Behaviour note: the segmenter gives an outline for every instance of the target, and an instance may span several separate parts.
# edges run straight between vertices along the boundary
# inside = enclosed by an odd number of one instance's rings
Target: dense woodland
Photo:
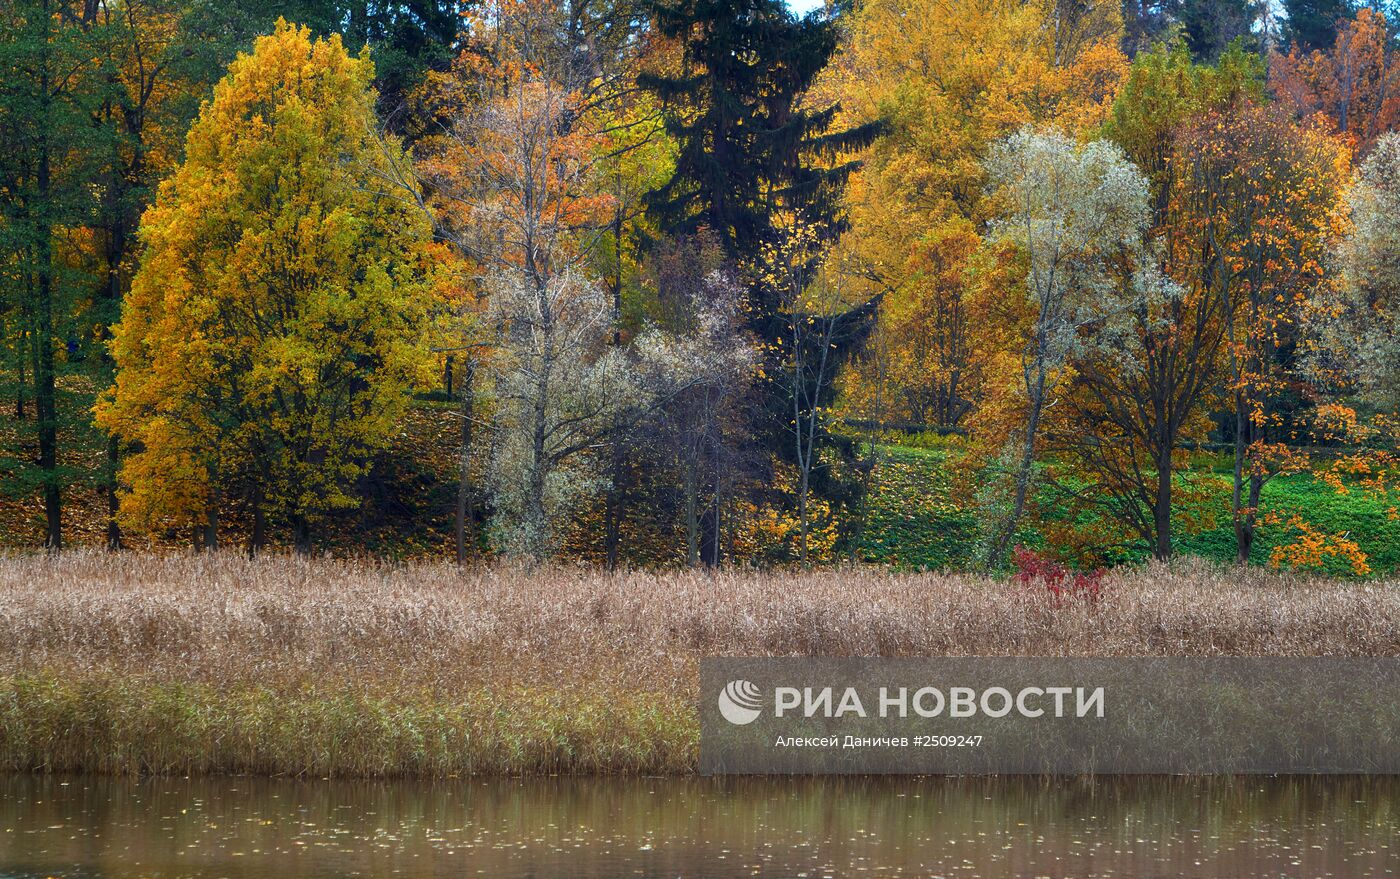
[[[1400,520],[1400,134],[1400,12],[1338,0],[855,0],[798,15],[779,0],[0,0],[0,542],[7,546],[200,547],[575,560],[637,566],[819,564],[881,560],[878,529],[940,509],[968,524],[958,565],[1097,564],[1177,553],[1198,534],[1225,531],[1238,561],[1372,573],[1372,558],[1327,496]],[[881,493],[912,449],[934,457],[936,474],[905,486],[893,518]],[[1323,490],[1296,504],[1270,487],[1301,481]]]

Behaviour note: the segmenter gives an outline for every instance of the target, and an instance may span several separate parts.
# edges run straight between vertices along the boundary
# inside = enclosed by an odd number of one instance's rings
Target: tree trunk
[[[699,488],[698,465],[693,456],[685,465],[684,504],[687,541],[687,567],[696,568],[699,563],[699,527],[698,502]]]
[[[721,457],[722,451],[720,443],[717,438],[713,445],[714,490],[712,512],[712,538],[710,552],[707,562],[708,566],[717,569],[722,565],[722,540],[723,522],[722,518],[723,476],[721,469]]]
[[[1243,398],[1237,394],[1236,403],[1236,425],[1234,449],[1232,508],[1237,545],[1236,562],[1242,565],[1248,564],[1254,536],[1253,514],[1245,511],[1244,491],[1246,478],[1244,470],[1247,457],[1248,441],[1248,419]]]
[[[544,504],[546,481],[547,384],[542,381],[539,387],[539,394],[535,402],[531,452],[532,458],[528,476],[523,510],[526,532],[526,552],[534,561],[543,561],[547,557],[549,544],[547,515]]]
[[[1034,463],[1035,443],[1043,410],[1047,372],[1046,366],[1041,362],[1037,367],[1037,378],[1031,385],[1031,407],[1024,436],[1021,457],[1015,472],[1012,508],[1000,527],[990,546],[987,559],[987,567],[994,571],[1004,565],[1009,555],[1027,500]]]
[[[800,537],[799,554],[799,563],[805,570],[808,566],[808,534],[809,530],[808,511],[809,467],[803,466],[800,481],[798,503]]]
[[[793,402],[795,450],[799,473],[798,500],[799,534],[799,563],[804,570],[808,565],[808,517],[807,498],[810,472],[814,450],[814,442],[804,442],[807,426],[804,422],[800,393],[801,371],[800,366],[793,369]],[[800,339],[794,338],[793,344],[795,360],[800,364]],[[818,415],[813,410],[809,417],[814,420]],[[792,321],[796,325],[797,319]]]
[[[611,454],[609,487],[606,496],[605,523],[605,562],[608,570],[615,570],[618,564],[620,544],[620,526],[622,514],[623,494],[621,483],[623,470],[623,453],[620,435],[615,432],[611,440]],[[611,343],[614,348],[621,348],[621,336],[619,324],[622,296],[622,262],[623,200],[619,198],[612,224],[612,229],[615,270],[611,286],[614,330],[611,335]]]
[[[461,426],[459,456],[459,480],[457,492],[454,531],[457,565],[465,564],[468,556],[468,536],[472,518],[471,499],[470,458],[474,404],[474,375],[472,362],[467,359],[460,386],[460,407]]]
[[[860,501],[848,552],[848,562],[853,565],[859,563],[861,552],[861,544],[866,531],[869,516],[870,496],[875,469],[878,465],[877,439],[874,430],[867,431],[868,455],[861,478],[860,491]]]
[[[544,496],[550,462],[547,458],[547,439],[552,388],[551,373],[557,353],[554,344],[555,320],[549,300],[546,282],[532,269],[526,273],[534,286],[544,340],[540,344],[538,375],[535,381],[532,408],[530,462],[522,511],[524,520],[526,553],[533,561],[544,561],[549,554],[551,543]]]
[[[219,525],[219,494],[215,492],[210,504],[206,521],[203,528],[203,546],[205,550],[216,551],[219,547],[219,539],[218,535]]]
[[[106,456],[103,488],[107,499],[106,547],[110,551],[119,551],[122,547],[122,533],[117,517],[119,510],[117,491],[120,466],[120,445],[115,435],[109,437],[106,446]],[[109,314],[114,315],[119,313],[122,291],[120,269],[125,257],[127,236],[120,219],[113,223],[107,257],[108,271],[106,294],[109,304]],[[108,348],[104,343],[100,346],[102,362],[109,375],[114,365]],[[101,340],[105,342],[110,336],[109,327],[102,327]]]
[[[312,535],[310,523],[304,515],[299,513],[293,516],[294,546],[295,553],[300,556],[310,556],[312,549]]]
[[[255,557],[262,552],[266,544],[266,522],[261,484],[256,484],[253,489],[253,493],[250,504],[252,515],[252,525],[248,545],[248,553],[250,557]]]
[[[1248,564],[1253,545],[1257,536],[1257,515],[1263,485],[1265,480],[1263,476],[1250,474],[1247,478],[1247,511],[1237,522],[1237,563]]]
[[[107,499],[107,523],[105,544],[107,549],[114,552],[123,549],[122,532],[118,522],[119,500],[117,492],[119,460],[118,440],[114,437],[110,437],[107,444],[108,479],[105,488]]]
[[[1172,506],[1172,474],[1171,445],[1165,445],[1164,449],[1159,451],[1156,464],[1157,470],[1157,483],[1153,511],[1155,536],[1154,557],[1162,561],[1170,559],[1173,553],[1171,516]]]
[[[46,142],[40,145],[40,156],[37,177],[37,199],[46,214],[37,218],[39,225],[36,250],[37,274],[35,313],[36,324],[31,346],[36,422],[39,446],[39,464],[42,474],[46,525],[44,546],[52,551],[62,547],[61,494],[57,471],[57,422],[53,336],[53,304],[52,227],[47,212],[51,192],[50,159]],[[42,85],[47,90],[47,76]]]
[[[214,551],[218,550],[218,494],[212,491],[205,521],[195,527],[193,537],[195,552]]]
[[[26,417],[26,404],[25,391],[28,378],[24,365],[24,358],[26,354],[22,347],[25,333],[21,330],[20,349],[18,353],[18,379],[15,400],[15,416],[18,421],[23,421]]]
[[[621,436],[615,433],[610,442],[610,477],[605,499],[605,525],[604,530],[605,552],[605,563],[608,570],[615,570],[618,564],[620,544],[620,524],[622,513],[623,493],[621,484],[623,476],[623,454]]]

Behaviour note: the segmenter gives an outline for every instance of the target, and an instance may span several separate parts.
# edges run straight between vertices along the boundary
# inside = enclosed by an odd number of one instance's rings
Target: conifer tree
[[[1260,15],[1259,3],[1254,0],[1190,0],[1182,5],[1180,17],[1184,39],[1194,59],[1200,62],[1212,63],[1233,43],[1238,40],[1251,49],[1256,41],[1252,30]]]
[[[1340,23],[1350,18],[1355,9],[1350,0],[1282,0],[1287,14],[1285,36],[1288,42],[1296,44],[1307,50],[1329,50],[1336,40]]]
[[[780,0],[678,0],[650,5],[660,35],[683,42],[683,69],[676,75],[645,73],[638,80],[672,110],[666,127],[680,148],[673,177],[648,197],[648,206],[663,230],[672,235],[693,235],[700,226],[711,228],[732,260],[748,265],[774,237],[770,219],[778,212],[789,212],[805,227],[838,225],[837,208],[841,187],[858,163],[836,159],[842,152],[868,143],[878,131],[874,123],[844,130],[835,126],[840,106],[809,107],[802,101],[837,47],[836,21],[814,13],[798,20]]]
[[[796,355],[790,344],[794,327],[806,324],[810,316],[793,308],[805,300],[779,279],[816,279],[824,256],[846,226],[840,203],[845,183],[860,163],[849,156],[880,133],[878,120],[846,129],[838,125],[839,104],[810,102],[812,85],[837,48],[837,19],[818,11],[797,19],[780,0],[655,0],[649,7],[660,35],[683,44],[682,70],[674,74],[645,73],[638,80],[669,109],[667,128],[678,149],[673,177],[647,197],[648,208],[662,231],[674,236],[689,236],[706,227],[748,280],[748,322],[766,352],[757,387],[767,414],[759,430],[766,445],[785,458],[791,458],[792,400],[829,401],[830,388],[794,387],[784,376],[796,375],[784,365]],[[873,302],[828,304],[842,310],[821,316],[833,324],[828,353],[835,369],[867,338],[876,308]],[[776,252],[798,260],[776,268],[770,258]],[[818,471],[814,487],[821,488],[824,471]],[[832,439],[820,428],[817,443]]]
[[[0,470],[20,495],[39,494],[44,505],[44,545],[58,549],[63,542],[62,503],[64,487],[82,477],[60,450],[61,433],[81,418],[57,380],[83,350],[76,316],[90,280],[63,252],[65,232],[84,225],[96,208],[91,181],[110,145],[110,131],[92,122],[108,91],[108,78],[98,59],[101,30],[94,4],[71,3],[66,0],[16,0],[0,5],[5,23],[0,28],[0,315],[6,327],[5,346],[15,365],[14,411],[21,423],[20,452],[0,455]]]

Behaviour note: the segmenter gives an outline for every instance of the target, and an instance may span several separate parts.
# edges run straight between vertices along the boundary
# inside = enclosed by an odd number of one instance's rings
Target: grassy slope
[[[978,539],[977,521],[972,499],[956,497],[950,476],[945,466],[947,455],[944,451],[891,446],[883,449],[884,456],[873,476],[868,520],[864,530],[861,552],[865,560],[913,570],[940,570],[965,568],[968,564]]]
[[[970,498],[955,497],[946,465],[949,452],[893,446],[885,448],[886,457],[876,472],[869,524],[861,548],[866,560],[917,570],[966,567],[978,539],[975,508]],[[1347,532],[1369,556],[1371,566],[1378,575],[1400,570],[1400,521],[1391,520],[1381,502],[1354,492],[1342,496],[1307,474],[1278,477],[1264,489],[1265,509],[1300,513],[1317,529],[1331,533]],[[1234,560],[1235,540],[1230,522],[1228,461],[1210,461],[1211,468],[1203,477],[1219,484],[1214,496],[1214,527],[1194,534],[1179,530],[1177,552],[1223,562]],[[1280,527],[1262,531],[1251,556],[1259,564],[1267,564],[1273,547],[1290,539]],[[1147,554],[1141,549],[1123,552],[1125,562],[1140,560]],[[1026,535],[1026,543],[1037,544],[1040,538],[1033,530]],[[1346,575],[1346,568],[1338,563],[1327,572]],[[1092,528],[1092,520],[1079,523]]]

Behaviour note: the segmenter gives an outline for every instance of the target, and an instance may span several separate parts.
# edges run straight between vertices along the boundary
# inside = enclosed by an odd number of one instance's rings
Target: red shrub
[[[1053,606],[1060,606],[1069,601],[1083,601],[1095,604],[1101,596],[1106,571],[1101,568],[1090,571],[1073,571],[1060,562],[1040,555],[1020,545],[1014,547],[1013,558],[1017,571],[1013,578],[1014,582],[1023,587],[1043,585],[1048,592]]]

